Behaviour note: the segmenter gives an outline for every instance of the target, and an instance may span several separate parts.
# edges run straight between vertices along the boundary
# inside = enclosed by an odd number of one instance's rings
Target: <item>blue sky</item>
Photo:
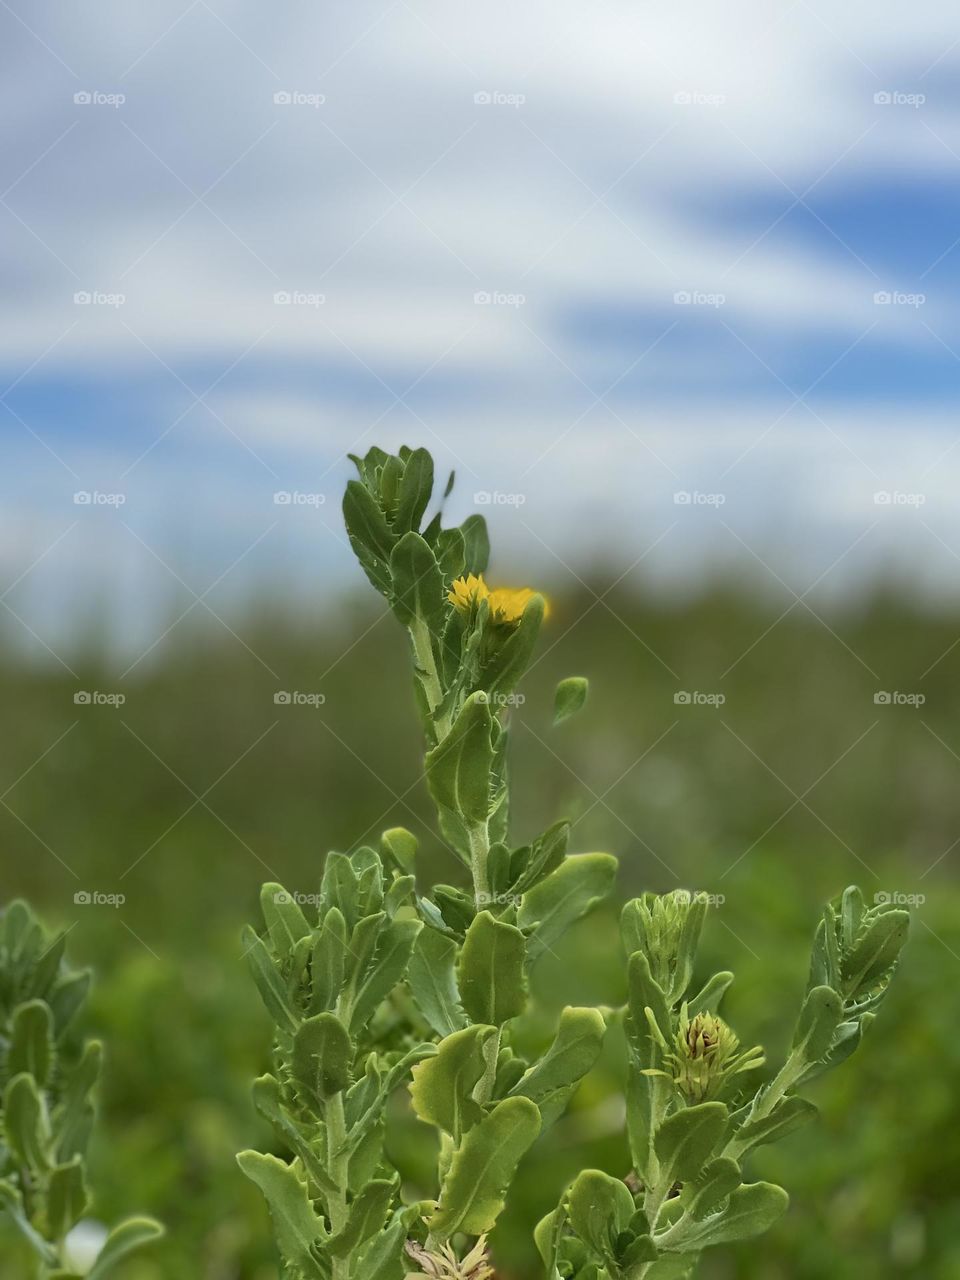
[[[490,490],[523,495],[492,511],[512,576],[550,573],[560,585],[613,542],[620,563],[642,562],[659,589],[690,585],[729,565],[803,592],[816,578],[837,598],[897,565],[925,592],[955,595],[960,552],[959,378],[960,17],[940,0],[907,12],[900,3],[691,5],[645,10],[626,2],[470,6],[457,0],[361,0],[330,12],[293,2],[278,14],[230,0],[162,0],[141,10],[106,0],[93,13],[61,1],[37,9],[13,0],[0,11],[9,68],[3,87],[0,424],[7,464],[0,476],[1,570],[9,634],[40,653],[59,652],[93,600],[128,648],[143,650],[173,594],[214,589],[209,600],[226,611],[265,581],[303,600],[352,580],[336,507],[348,449],[422,442],[459,473],[461,510]],[[276,506],[277,490],[322,495],[310,505]],[[722,494],[723,503],[677,504],[676,493]],[[123,498],[76,504],[77,491]]]

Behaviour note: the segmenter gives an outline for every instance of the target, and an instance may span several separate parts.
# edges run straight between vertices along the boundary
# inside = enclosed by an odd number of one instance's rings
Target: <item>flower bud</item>
[[[690,1018],[684,1004],[673,1048],[665,1057],[674,1070],[673,1081],[690,1105],[717,1099],[730,1091],[734,1076],[761,1066],[764,1060],[763,1049],[757,1046],[741,1054],[737,1036],[721,1017],[708,1013],[700,1013]]]
[[[621,916],[621,931],[627,956],[642,950],[647,958],[652,976],[672,1005],[682,996],[691,981],[695,953],[698,944],[706,909],[706,895],[685,890],[677,890],[664,895],[648,893],[627,903]]]
[[[416,1272],[406,1274],[404,1280],[459,1280],[494,1280],[494,1274],[486,1245],[486,1236],[481,1236],[475,1245],[463,1259],[458,1259],[449,1244],[440,1245],[439,1251],[430,1250],[409,1239],[406,1244],[406,1252],[420,1269]]]

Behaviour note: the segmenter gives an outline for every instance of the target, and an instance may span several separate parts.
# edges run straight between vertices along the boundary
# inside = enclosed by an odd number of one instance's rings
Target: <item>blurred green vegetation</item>
[[[738,975],[725,1011],[744,1040],[782,1049],[806,977],[807,951],[822,900],[857,880],[866,891],[925,896],[895,989],[857,1058],[813,1089],[823,1122],[756,1158],[752,1171],[784,1182],[794,1199],[788,1218],[758,1244],[709,1256],[706,1280],[859,1280],[864,1275],[952,1280],[960,1273],[960,1042],[960,894],[953,874],[960,851],[959,613],[927,613],[890,593],[819,621],[808,611],[725,588],[670,606],[604,585],[596,574],[593,591],[557,597],[545,641],[513,720],[514,834],[527,836],[563,812],[575,818],[573,849],[608,849],[621,857],[620,898],[646,888],[699,887],[724,897],[708,924],[703,968],[732,967]],[[0,688],[8,729],[0,744],[0,824],[4,853],[3,899],[25,894],[53,925],[70,927],[70,959],[96,968],[91,1032],[109,1048],[100,1127],[92,1157],[98,1211],[106,1221],[144,1210],[168,1223],[168,1240],[123,1271],[130,1280],[272,1280],[276,1275],[264,1205],[233,1163],[237,1148],[270,1143],[251,1110],[249,1082],[266,1064],[268,1025],[240,954],[240,924],[257,919],[257,888],[269,877],[300,893],[315,892],[325,849],[354,847],[389,825],[405,824],[423,836],[422,877],[457,880],[457,866],[437,842],[425,793],[405,642],[392,619],[339,600],[324,628],[311,628],[267,604],[234,625],[244,644],[221,631],[160,647],[122,679],[94,647],[70,660],[78,675],[0,655]],[[536,1276],[529,1229],[581,1166],[627,1172],[613,1038],[601,1065],[586,1081],[569,1116],[533,1150],[496,1240],[504,1280]],[[581,924],[536,973],[544,1011],[526,1031],[546,1038],[550,1013],[565,1003],[616,1003],[624,992],[612,909]],[[591,677],[591,700],[576,722],[550,730],[553,684],[569,673]],[[426,1134],[398,1101],[394,1154],[420,1194]],[[78,689],[126,695],[123,706],[74,704]],[[126,895],[121,907],[75,903],[78,892]],[[923,706],[875,703],[877,692],[924,694]],[[324,695],[322,706],[274,702],[277,691]],[[722,706],[675,702],[678,692],[723,694]],[[0,1262],[0,1280],[21,1280],[18,1262]]]

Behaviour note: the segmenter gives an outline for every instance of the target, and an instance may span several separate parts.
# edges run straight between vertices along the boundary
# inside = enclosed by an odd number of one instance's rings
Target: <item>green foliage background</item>
[[[782,1049],[804,986],[807,952],[821,902],[855,879],[870,897],[879,892],[925,895],[897,982],[859,1055],[813,1090],[823,1122],[758,1155],[751,1171],[787,1185],[794,1201],[785,1221],[742,1251],[719,1249],[703,1263],[706,1280],[858,1280],[865,1274],[945,1280],[960,1275],[960,1036],[960,892],[956,887],[960,760],[956,683],[960,615],[923,613],[891,594],[821,623],[806,610],[724,589],[669,607],[614,589],[597,573],[591,591],[552,597],[553,613],[514,720],[515,832],[530,835],[563,810],[576,819],[571,850],[607,849],[621,857],[620,896],[684,885],[724,896],[708,920],[702,968],[732,967],[738,976],[724,1010],[744,1041]],[[233,1162],[240,1146],[270,1147],[249,1103],[249,1081],[264,1067],[270,1030],[240,954],[240,924],[256,918],[259,883],[274,878],[300,894],[316,893],[324,850],[350,848],[398,823],[423,835],[421,875],[455,881],[458,867],[436,838],[423,782],[405,639],[393,619],[344,600],[329,601],[326,626],[309,628],[265,604],[234,625],[248,649],[222,631],[159,648],[122,681],[97,643],[72,662],[78,676],[0,656],[0,690],[8,728],[0,744],[0,834],[4,846],[2,898],[26,894],[52,925],[71,926],[69,956],[98,972],[89,1031],[106,1039],[108,1056],[99,1136],[90,1155],[103,1220],[142,1210],[166,1221],[169,1239],[125,1268],[128,1280],[271,1280],[276,1274],[264,1204]],[[534,1148],[495,1241],[503,1280],[537,1276],[529,1229],[583,1165],[627,1171],[612,1044],[564,1119]],[[622,1000],[623,978],[612,910],[583,922],[540,967],[536,980],[545,1007]],[[554,683],[572,672],[591,677],[591,699],[575,725],[550,729]],[[414,1188],[427,1165],[429,1134],[398,1106],[395,1154]],[[124,707],[74,705],[77,689],[125,692]],[[923,707],[875,704],[878,690],[925,694]],[[126,894],[122,907],[74,904],[77,891]],[[676,704],[678,690],[725,694],[722,707]],[[324,694],[323,706],[275,704],[277,690]],[[20,1280],[20,1265],[3,1241],[0,1280]],[[531,1041],[549,1039],[547,1019],[526,1027]]]

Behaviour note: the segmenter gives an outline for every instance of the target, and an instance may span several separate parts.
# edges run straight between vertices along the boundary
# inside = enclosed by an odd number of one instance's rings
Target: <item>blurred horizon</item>
[[[295,0],[279,20],[232,0],[161,0],[144,12],[107,0],[91,16],[64,3],[0,13],[11,67],[1,98],[10,123],[2,165],[0,422],[8,465],[0,479],[0,595],[4,617],[29,649],[58,648],[93,606],[127,650],[152,641],[169,592],[188,587],[221,613],[267,582],[293,602],[345,584],[350,562],[336,509],[350,451],[423,443],[460,479],[452,507],[462,514],[490,494],[506,568],[563,578],[600,558],[625,568],[640,560],[657,590],[683,592],[729,571],[843,600],[892,575],[933,601],[960,597],[957,244],[960,101],[953,84],[960,57],[950,8],[940,1],[905,15],[897,3],[801,3],[773,13],[757,0],[720,12],[706,3],[640,12],[623,0],[514,7],[371,0],[330,12]]]

